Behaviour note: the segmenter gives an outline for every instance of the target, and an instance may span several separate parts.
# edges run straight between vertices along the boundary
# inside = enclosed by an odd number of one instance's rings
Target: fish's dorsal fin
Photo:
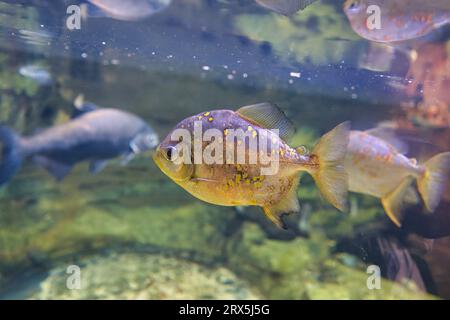
[[[293,181],[291,188],[285,196],[281,201],[271,206],[267,206],[263,207],[264,212],[267,218],[279,227],[284,229],[288,229],[282,220],[282,216],[287,214],[299,212],[300,208],[299,201],[297,195],[297,190],[299,182],[299,177],[295,177]]]
[[[292,137],[295,132],[295,129],[292,123],[286,116],[280,108],[274,104],[268,103],[262,103],[258,104],[241,107],[235,112],[245,119],[263,128],[270,129],[279,129],[279,135],[284,141],[288,141]]]
[[[84,96],[83,94],[79,94],[75,99],[73,103],[74,110],[73,111],[71,117],[73,119],[85,114],[89,112],[95,111],[99,109],[99,107],[93,103],[85,101]]]
[[[395,130],[394,128],[384,127],[377,127],[369,130],[367,130],[364,132],[372,136],[379,138],[393,146],[399,153],[406,154],[408,151],[408,145],[404,142],[395,134]]]

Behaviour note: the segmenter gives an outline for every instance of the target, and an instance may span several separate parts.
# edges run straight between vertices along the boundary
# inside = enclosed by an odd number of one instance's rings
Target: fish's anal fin
[[[300,206],[299,201],[297,195],[297,190],[299,182],[299,177],[296,177],[291,187],[291,188],[285,196],[281,201],[271,206],[264,206],[263,210],[267,218],[279,227],[283,229],[288,229],[282,219],[282,215],[287,215],[291,213],[295,213],[300,212]]]
[[[411,192],[411,186],[414,180],[414,177],[407,177],[395,189],[381,198],[382,205],[386,213],[391,220],[396,226],[401,227],[404,214],[403,208],[405,203],[405,198],[408,193]]]
[[[107,165],[108,164],[108,160],[94,160],[90,162],[89,167],[89,171],[94,174],[98,173],[104,169]]]
[[[41,166],[45,169],[58,181],[62,181],[69,172],[71,171],[72,167],[71,165],[58,162],[47,157],[41,156],[33,156],[33,161],[37,164]]]
[[[399,153],[406,154],[408,151],[408,145],[399,138],[397,136],[395,133],[395,129],[394,128],[384,127],[380,126],[382,127],[378,127],[368,130],[364,132],[372,136],[379,138],[393,146]]]
[[[275,129],[279,130],[279,135],[284,141],[288,141],[292,137],[295,132],[295,129],[292,123],[286,116],[280,108],[274,104],[268,103],[261,103],[259,104],[251,105],[242,107],[237,110],[236,113],[245,119],[263,128],[270,129]]]

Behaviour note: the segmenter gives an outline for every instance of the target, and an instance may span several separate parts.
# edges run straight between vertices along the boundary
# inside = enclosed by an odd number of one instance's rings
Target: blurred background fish
[[[31,136],[21,137],[12,130],[5,126],[0,126],[0,140],[3,144],[0,168],[0,186],[8,182],[21,166],[23,161],[28,158],[32,158],[35,163],[43,167],[59,181],[65,177],[76,163],[86,160],[90,161],[90,172],[96,173],[103,169],[109,159],[119,156],[123,157],[122,164],[126,164],[137,154],[155,148],[158,142],[158,137],[151,127],[140,118],[130,113],[116,109],[92,109],[92,103],[83,108],[83,103],[79,98],[76,102],[80,111],[76,117],[70,121],[41,131]]]
[[[36,82],[41,85],[48,85],[52,84],[53,80],[53,79],[48,69],[42,66],[36,65],[27,65],[19,68],[19,74]]]
[[[144,19],[167,8],[171,4],[172,0],[87,0],[89,4],[85,8],[87,16],[105,16],[124,21],[136,21]]]
[[[278,13],[282,14],[287,16],[292,15],[297,12],[304,9],[308,6],[318,0],[254,0],[260,5]]]
[[[440,153],[422,164],[418,164],[416,159],[410,159],[405,156],[406,146],[392,134],[391,130],[381,127],[366,131],[351,131],[350,140],[346,157],[345,168],[349,176],[349,191],[372,195],[381,199],[385,211],[389,217],[397,226],[401,226],[404,213],[402,209],[405,199],[411,191],[412,180],[416,179],[419,192],[429,212],[433,212],[437,207],[444,191],[448,170],[450,166],[450,152]]]
[[[344,11],[347,16],[354,31],[362,37],[371,41],[384,42],[388,43],[408,40],[421,37],[445,25],[450,23],[450,1],[436,0],[420,1],[422,0],[347,0],[344,4]],[[372,29],[367,26],[367,20],[372,13],[366,11],[370,5],[378,6],[381,10],[381,29]]]

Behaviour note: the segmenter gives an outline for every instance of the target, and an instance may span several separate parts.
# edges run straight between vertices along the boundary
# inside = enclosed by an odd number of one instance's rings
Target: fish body
[[[278,135],[272,131],[276,128],[261,124],[261,118],[255,120],[254,116],[259,112],[270,118],[271,111],[279,116],[281,111],[269,104],[262,104],[242,108],[237,111],[225,110],[208,111],[188,118],[179,123],[174,130],[183,129],[195,133],[195,124],[201,122],[202,130],[213,129],[223,133],[220,150],[225,158],[230,149],[237,155],[239,146],[243,143],[247,161],[229,163],[225,160],[221,163],[209,163],[175,164],[170,156],[176,151],[178,141],[174,141],[171,133],[159,146],[154,156],[155,162],[165,174],[194,196],[208,203],[226,206],[260,206],[271,221],[282,227],[281,215],[299,211],[297,192],[300,172],[306,171],[312,174],[325,196],[332,204],[341,209],[345,207],[346,176],[342,169],[345,150],[348,139],[347,123],[339,126],[327,136],[310,155],[302,154],[290,146]],[[249,162],[252,156],[258,157],[260,150],[251,148],[250,140],[262,138],[272,142],[265,152],[267,156],[276,154],[277,172],[273,174],[263,174],[261,169],[268,164],[261,161]],[[239,129],[248,134],[248,140],[227,140],[227,136]],[[287,127],[279,117],[278,120],[265,122],[278,123],[285,128],[280,131],[286,133]],[[209,144],[201,141],[201,150],[205,150]],[[330,176],[336,181],[334,185],[328,184]],[[330,161],[324,166],[327,157]]]
[[[390,43],[409,40],[421,37],[445,25],[450,23],[450,1],[434,0],[423,1],[419,0],[347,0],[344,4],[344,11],[347,16],[354,31],[362,37],[371,41]],[[379,28],[375,28],[373,24],[369,23],[369,19],[375,19],[375,14],[379,14]],[[372,11],[373,7],[379,8],[379,12]]]
[[[167,8],[171,3],[172,0],[86,0],[94,5],[102,11],[105,15],[119,20],[128,21],[136,21],[144,19]],[[91,10],[93,15],[96,15],[95,10]]]
[[[318,0],[254,0],[259,4],[264,7],[281,14],[288,16],[292,15],[299,11],[304,9],[311,4]]]
[[[351,131],[350,138],[345,165],[349,175],[349,190],[352,191],[371,195],[380,198],[394,189],[408,176],[417,177],[424,173],[424,168],[418,165],[414,159],[410,159],[403,155],[393,146],[387,142],[377,137],[363,131]]]
[[[56,179],[61,180],[69,173],[71,168],[76,164],[83,161],[91,161],[90,172],[98,172],[103,168],[107,160],[122,155],[125,161],[129,160],[137,153],[148,150],[156,146],[158,142],[157,134],[140,118],[130,113],[116,109],[100,109],[77,116],[69,122],[46,129],[34,135],[26,137],[20,137],[7,127],[0,127],[0,140],[3,144],[3,158],[0,168],[0,185],[6,183],[20,167],[24,159],[31,158],[50,172]]]
[[[403,216],[401,208],[406,197],[412,193],[411,185],[413,180],[417,180],[418,190],[424,201],[425,205],[430,212],[434,211],[438,205],[444,189],[448,169],[450,165],[450,153],[442,153],[432,158],[424,164],[418,164],[416,160],[406,157],[402,151],[402,147],[397,139],[389,133],[386,133],[387,129],[380,128],[367,131],[351,131],[345,162],[345,169],[349,176],[349,191],[371,195],[381,199],[386,213],[396,225],[400,226]]]
[[[26,65],[28,66],[23,66],[19,68],[19,74],[36,82],[42,85],[48,85],[52,84],[53,80],[51,75],[49,71],[44,67],[35,65]]]

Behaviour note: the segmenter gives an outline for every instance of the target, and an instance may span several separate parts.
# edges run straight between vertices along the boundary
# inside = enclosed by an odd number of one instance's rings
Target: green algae
[[[313,7],[308,8],[300,13],[288,18],[274,13],[269,13],[264,15],[250,14],[246,14],[240,15],[235,18],[235,27],[238,32],[248,36],[252,40],[270,42],[279,56],[286,61],[305,63],[310,62],[316,65],[322,65],[330,63],[340,62],[348,51],[352,49],[348,42],[340,39],[354,40],[358,39],[346,22],[338,13],[332,5],[318,3]]]

